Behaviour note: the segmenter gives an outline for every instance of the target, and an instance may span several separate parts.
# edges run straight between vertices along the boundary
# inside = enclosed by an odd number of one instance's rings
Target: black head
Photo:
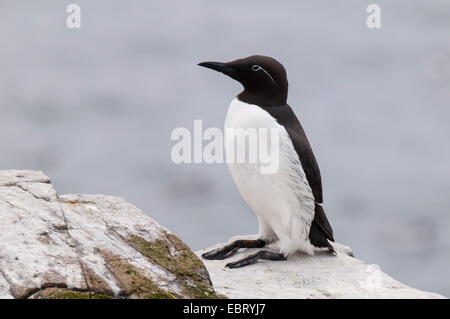
[[[288,83],[285,69],[278,61],[270,57],[258,55],[254,55],[249,57],[232,61],[227,63],[215,62],[207,62],[199,63],[199,65],[208,68],[221,72],[238,81],[243,85],[244,89],[237,97],[243,102],[265,106],[269,106],[282,105],[286,104],[288,89]]]

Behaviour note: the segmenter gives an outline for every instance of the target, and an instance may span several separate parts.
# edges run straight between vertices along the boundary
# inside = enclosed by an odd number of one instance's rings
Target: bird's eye
[[[258,65],[254,65],[251,67],[252,71],[255,71],[256,72],[261,70],[270,78],[272,82],[276,84],[276,83],[274,79],[265,69]]]

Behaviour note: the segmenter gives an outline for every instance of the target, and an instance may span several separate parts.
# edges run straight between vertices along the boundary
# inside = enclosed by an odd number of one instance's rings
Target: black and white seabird
[[[328,249],[331,253],[336,253],[329,241],[334,242],[333,231],[323,209],[322,183],[319,167],[303,128],[290,106],[287,104],[288,84],[285,68],[277,60],[266,56],[256,55],[226,63],[214,62],[203,62],[198,65],[221,72],[242,84],[244,89],[230,104],[225,122],[225,128],[278,128],[280,154],[278,172],[268,175],[263,175],[252,166],[245,164],[229,164],[230,171],[239,191],[243,198],[258,217],[259,225],[259,236],[257,240],[238,240],[216,250],[203,254],[204,259],[224,259],[233,255],[241,248],[261,248],[274,241],[279,241],[279,251],[263,250],[240,260],[227,264],[228,268],[236,268],[252,264],[261,259],[284,260],[293,253],[299,250],[313,256],[315,247]],[[224,152],[228,152],[226,143]]]

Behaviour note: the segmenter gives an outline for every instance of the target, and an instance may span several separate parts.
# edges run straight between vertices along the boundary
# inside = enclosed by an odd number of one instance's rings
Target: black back
[[[321,205],[323,201],[322,184],[320,170],[318,164],[303,128],[290,106],[286,104],[281,106],[263,106],[262,108],[267,111],[270,115],[276,119],[278,123],[284,127],[288,133],[301,163],[316,202],[315,209],[315,216],[310,232],[310,239],[313,245],[320,247],[329,247],[327,241],[322,239],[324,235],[329,240],[334,241],[333,235],[333,231],[329,222]]]

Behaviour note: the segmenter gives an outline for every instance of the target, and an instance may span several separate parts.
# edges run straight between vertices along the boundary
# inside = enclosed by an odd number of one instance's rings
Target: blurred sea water
[[[235,235],[258,232],[256,218],[240,197],[225,164],[173,164],[170,157],[172,129],[179,127],[193,128],[193,121],[201,118],[205,127],[222,127],[229,103],[241,88],[234,81],[195,66],[199,62],[209,60],[226,61],[254,54],[272,55],[286,66],[290,83],[289,102],[305,128],[321,168],[324,187],[325,209],[335,232],[336,240],[352,247],[357,257],[380,266],[384,271],[405,284],[450,296],[450,124],[450,1],[376,1],[381,7],[382,29],[370,30],[365,26],[367,2],[354,0],[337,3],[331,0],[310,1],[222,2],[200,1],[136,1],[76,0],[82,10],[82,28],[70,31],[65,25],[67,3],[55,0],[27,1],[0,0],[0,135],[0,169],[40,169],[49,175],[59,193],[100,193],[124,197],[177,234],[194,249],[204,248]]]

